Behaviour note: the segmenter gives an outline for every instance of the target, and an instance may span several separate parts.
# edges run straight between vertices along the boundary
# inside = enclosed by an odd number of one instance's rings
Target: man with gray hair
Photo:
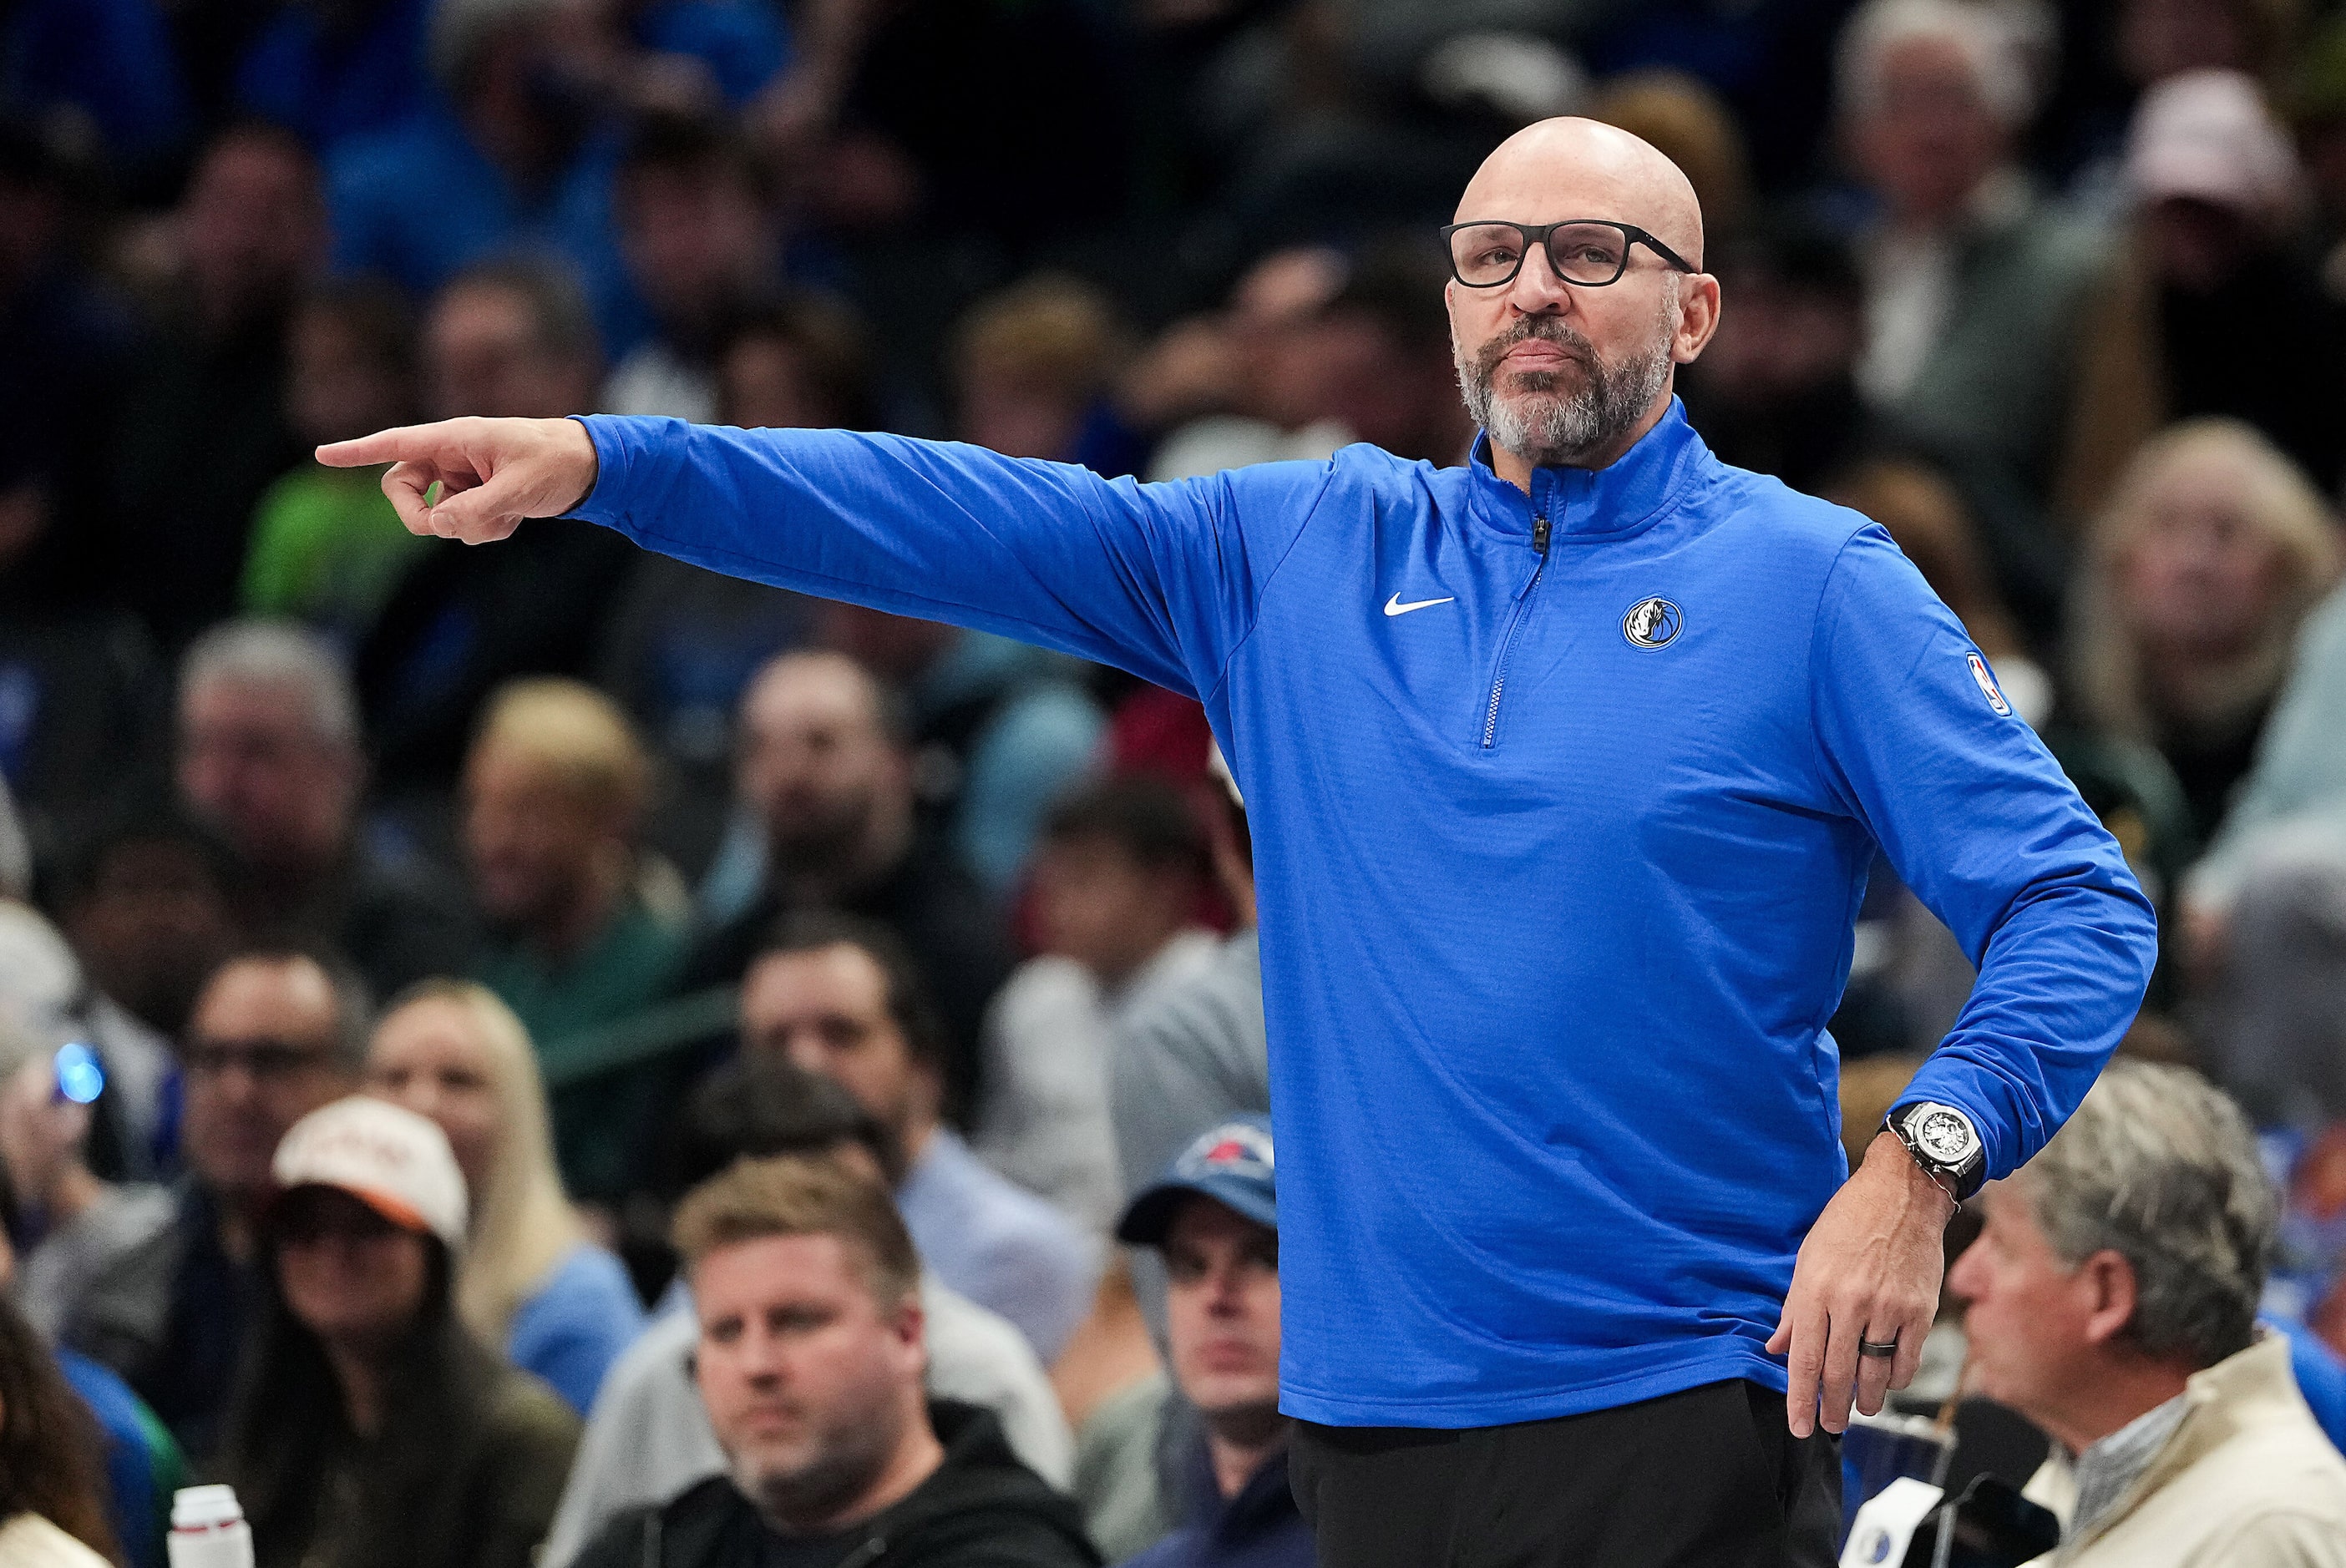
[[[2122,1059],[2110,1066],[2062,1131],[2016,1174],[1983,1190],[1984,1231],[1951,1270],[1948,1288],[1967,1302],[1973,1386],[2038,1424],[2056,1446],[2025,1492],[2063,1520],[2063,1543],[2050,1560],[2066,1568],[2346,1564],[2346,1462],[2322,1434],[2294,1380],[2287,1339],[2256,1326],[2256,1312],[2277,1235],[2279,1202],[2244,1116],[2223,1094],[2187,1069]]]
[[[2101,266],[2103,235],[2053,212],[2011,160],[2036,97],[2031,58],[2052,14],[2031,5],[1985,6],[1952,0],[1872,0],[1855,14],[1842,36],[1835,73],[1843,139],[1862,182],[1879,201],[1879,219],[1859,239],[1868,320],[1857,380],[1867,402],[1942,458],[1988,463],[2036,494],[2049,488],[2081,334],[2078,300]]]
[[[459,895],[414,860],[392,858],[356,830],[366,770],[358,710],[348,678],[330,645],[313,632],[286,622],[237,621],[216,626],[192,644],[182,665],[177,712],[176,773],[178,790],[189,811],[224,836],[251,871],[243,918],[254,932],[325,939],[348,954],[375,994],[388,996],[423,977],[470,972],[476,938]]]

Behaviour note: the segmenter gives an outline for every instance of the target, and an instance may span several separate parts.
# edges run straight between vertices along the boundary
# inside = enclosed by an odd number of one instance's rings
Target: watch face
[[[1923,1106],[1909,1124],[1916,1145],[1931,1159],[1948,1167],[1958,1166],[1968,1159],[1976,1146],[1976,1135],[1967,1119],[1961,1113],[1945,1106]]]

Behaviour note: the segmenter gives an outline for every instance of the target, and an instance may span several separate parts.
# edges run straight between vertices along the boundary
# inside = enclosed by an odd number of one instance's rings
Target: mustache
[[[1588,370],[1596,370],[1601,363],[1591,341],[1586,336],[1554,317],[1526,317],[1485,342],[1476,355],[1478,369],[1485,380],[1494,374],[1501,361],[1514,348],[1533,340],[1552,343],[1566,350]]]

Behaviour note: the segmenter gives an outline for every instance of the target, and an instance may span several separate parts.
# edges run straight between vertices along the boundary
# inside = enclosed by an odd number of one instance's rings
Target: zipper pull
[[[1548,520],[1544,516],[1535,516],[1533,521],[1532,545],[1535,552],[1544,555],[1548,552],[1551,529]]]

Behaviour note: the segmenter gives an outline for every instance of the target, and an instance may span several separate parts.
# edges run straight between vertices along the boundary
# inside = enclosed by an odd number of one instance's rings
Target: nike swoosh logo
[[[1455,596],[1402,603],[1396,592],[1383,607],[1383,614],[1389,617],[1396,616],[1431,606],[1455,602]]]

